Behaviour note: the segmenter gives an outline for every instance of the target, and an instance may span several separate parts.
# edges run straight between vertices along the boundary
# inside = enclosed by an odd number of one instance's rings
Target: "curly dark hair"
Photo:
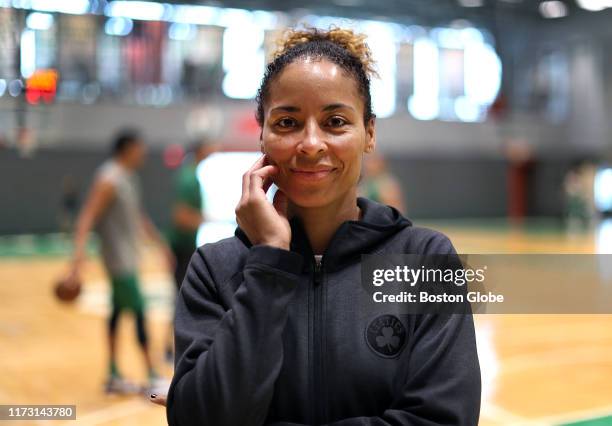
[[[256,97],[257,106],[256,119],[259,125],[263,128],[264,120],[264,106],[268,96],[270,84],[281,72],[288,65],[300,59],[308,58],[326,59],[338,65],[354,78],[357,84],[359,92],[364,101],[364,124],[368,123],[375,116],[372,110],[370,88],[370,76],[377,76],[370,49],[365,42],[365,35],[355,33],[351,30],[332,27],[328,30],[322,30],[314,28],[308,28],[301,30],[290,29],[285,32],[284,37],[277,41],[278,49],[274,54],[273,59],[267,66],[266,70]]]

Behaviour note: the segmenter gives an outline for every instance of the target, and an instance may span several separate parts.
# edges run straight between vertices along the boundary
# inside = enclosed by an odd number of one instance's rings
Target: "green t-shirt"
[[[203,207],[200,184],[197,178],[195,164],[186,164],[179,169],[175,177],[175,189],[174,204],[183,204],[201,211]],[[195,248],[197,231],[192,231],[181,229],[173,224],[169,233],[169,240],[171,245],[176,248],[182,248],[191,249]]]

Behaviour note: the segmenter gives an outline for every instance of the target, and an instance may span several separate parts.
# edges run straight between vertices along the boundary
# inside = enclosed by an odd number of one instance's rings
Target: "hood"
[[[333,270],[349,262],[358,260],[362,254],[370,253],[392,236],[403,229],[413,224],[399,213],[395,208],[381,204],[365,198],[359,197],[356,201],[362,212],[361,219],[356,221],[344,221],[336,231],[323,255],[326,269]],[[312,261],[314,261],[314,254],[299,218],[292,218],[290,222],[292,230],[291,250],[302,254],[306,260],[304,264],[305,268],[309,268]],[[247,247],[252,246],[246,235],[238,226],[235,235],[243,241]],[[313,259],[310,263],[307,259]]]

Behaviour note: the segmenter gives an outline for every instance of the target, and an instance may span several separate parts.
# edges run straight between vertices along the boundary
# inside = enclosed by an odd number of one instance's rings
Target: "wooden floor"
[[[154,405],[139,397],[106,397],[102,391],[106,370],[105,320],[108,292],[103,273],[96,259],[91,260],[87,266],[85,290],[75,305],[61,305],[52,298],[52,281],[65,270],[65,259],[54,257],[0,258],[0,404],[77,404],[78,420],[55,424],[80,425],[166,425],[164,409]],[[479,353],[483,376],[483,402],[481,425],[558,425],[612,414],[612,316],[596,315],[481,315],[476,318]],[[571,237],[558,233],[528,234],[518,229],[491,230],[435,225],[451,237],[459,253],[592,253],[600,249],[596,233],[587,233]],[[150,308],[149,323],[155,360],[164,374],[171,376],[171,367],[163,362],[162,355],[170,315],[169,306],[173,296],[170,280],[157,253],[150,249],[144,255],[142,279]],[[128,378],[144,381],[145,373],[134,337],[131,317],[120,323],[120,368]]]

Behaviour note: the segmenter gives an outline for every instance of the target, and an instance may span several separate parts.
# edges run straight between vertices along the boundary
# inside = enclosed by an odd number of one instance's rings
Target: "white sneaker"
[[[120,377],[111,376],[105,384],[105,392],[108,394],[127,395],[131,395],[139,393],[140,387],[134,383]]]

